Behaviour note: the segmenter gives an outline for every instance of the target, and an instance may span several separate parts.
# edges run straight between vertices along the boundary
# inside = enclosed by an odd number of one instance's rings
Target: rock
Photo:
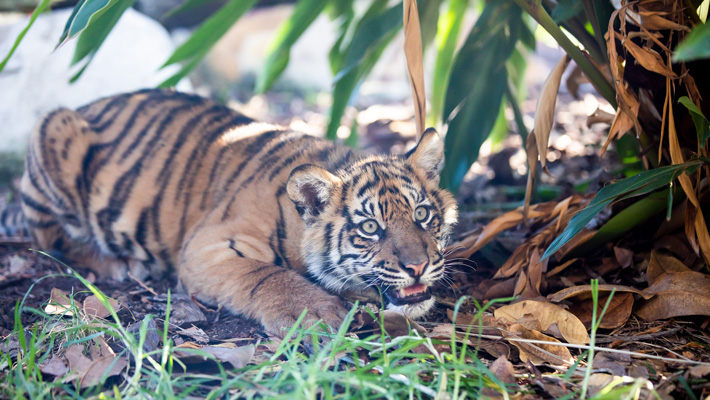
[[[65,9],[41,15],[33,25],[0,75],[0,135],[4,138],[0,143],[0,152],[24,152],[29,134],[34,125],[42,115],[59,107],[75,108],[101,97],[157,85],[176,71],[178,67],[158,70],[174,50],[174,46],[167,31],[155,21],[132,9],[127,10],[109,35],[80,79],[72,85],[69,80],[81,65],[69,68],[76,44],[74,39],[55,51],[55,47],[72,9]],[[0,57],[4,57],[9,51],[19,33],[27,24],[26,17],[15,23],[0,26]],[[179,89],[189,91],[192,87],[186,82],[181,82]]]

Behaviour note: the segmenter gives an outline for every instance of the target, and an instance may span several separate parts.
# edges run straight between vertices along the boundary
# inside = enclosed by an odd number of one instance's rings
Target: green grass
[[[79,293],[70,294],[71,303],[65,315],[47,315],[44,311],[24,306],[27,295],[17,304],[14,315],[15,325],[13,334],[6,339],[6,347],[16,340],[20,350],[16,355],[9,353],[0,357],[0,398],[63,399],[205,398],[209,399],[254,398],[295,399],[448,399],[483,398],[482,389],[488,388],[485,394],[498,393],[494,398],[511,399],[515,394],[498,379],[479,358],[476,346],[467,345],[469,337],[476,344],[476,333],[469,327],[462,337],[440,340],[423,337],[410,330],[410,335],[390,338],[382,331],[358,338],[346,330],[356,311],[353,307],[342,327],[334,332],[323,325],[312,329],[300,329],[298,324],[289,330],[284,341],[268,350],[258,351],[251,364],[237,370],[215,362],[209,372],[186,366],[177,355],[166,323],[161,331],[162,346],[152,352],[144,350],[151,315],[144,319],[137,334],[132,334],[123,324],[103,293],[79,275],[74,274],[86,287],[86,291],[97,296],[111,313],[109,320],[89,320],[81,311],[74,299]],[[103,377],[98,385],[80,389],[78,378],[58,379],[42,374],[40,367],[54,355],[61,354],[73,343],[90,344],[101,336],[118,348],[117,355],[129,359],[129,365],[119,377]],[[591,398],[604,399],[631,398],[644,388],[647,380],[615,381]],[[573,388],[586,387],[587,377],[580,385],[579,374],[574,374],[579,362],[568,373],[559,377],[572,388],[570,398],[578,398],[580,391]],[[31,326],[23,326],[20,317],[24,312],[40,315],[40,320]],[[533,393],[533,385],[515,387],[518,393]],[[170,320],[170,302],[165,315],[160,317]],[[479,308],[478,318],[492,302]],[[454,311],[456,315],[465,298],[461,298]],[[195,350],[191,350],[213,360],[211,355]]]

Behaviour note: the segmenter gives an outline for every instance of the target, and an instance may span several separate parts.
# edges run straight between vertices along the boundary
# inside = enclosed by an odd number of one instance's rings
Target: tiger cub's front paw
[[[349,311],[344,307],[340,298],[329,294],[319,288],[315,288],[296,295],[287,301],[282,303],[281,307],[263,318],[262,322],[267,332],[279,337],[284,337],[288,331],[296,322],[304,309],[307,309],[307,313],[300,326],[302,328],[308,328],[314,325],[319,320],[337,331]]]

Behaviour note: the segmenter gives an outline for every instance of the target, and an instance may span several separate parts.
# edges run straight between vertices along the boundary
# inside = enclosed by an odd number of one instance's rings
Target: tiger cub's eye
[[[420,206],[415,209],[414,213],[414,217],[417,222],[425,222],[429,215],[429,209],[423,206]]]
[[[374,220],[372,219],[368,219],[360,224],[360,228],[364,233],[369,234],[373,234],[377,232],[379,228],[379,227],[378,223]]]

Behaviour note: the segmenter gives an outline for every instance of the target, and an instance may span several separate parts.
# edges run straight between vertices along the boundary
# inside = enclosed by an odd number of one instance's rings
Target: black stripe
[[[262,278],[253,288],[250,293],[250,297],[253,298],[256,292],[263,283],[268,279],[274,276],[274,275],[286,272],[286,270],[282,269],[281,270],[274,272],[271,273]]]
[[[246,257],[236,248],[235,244],[236,244],[234,240],[230,239],[229,242],[229,248],[233,250],[239,257],[244,258]]]

